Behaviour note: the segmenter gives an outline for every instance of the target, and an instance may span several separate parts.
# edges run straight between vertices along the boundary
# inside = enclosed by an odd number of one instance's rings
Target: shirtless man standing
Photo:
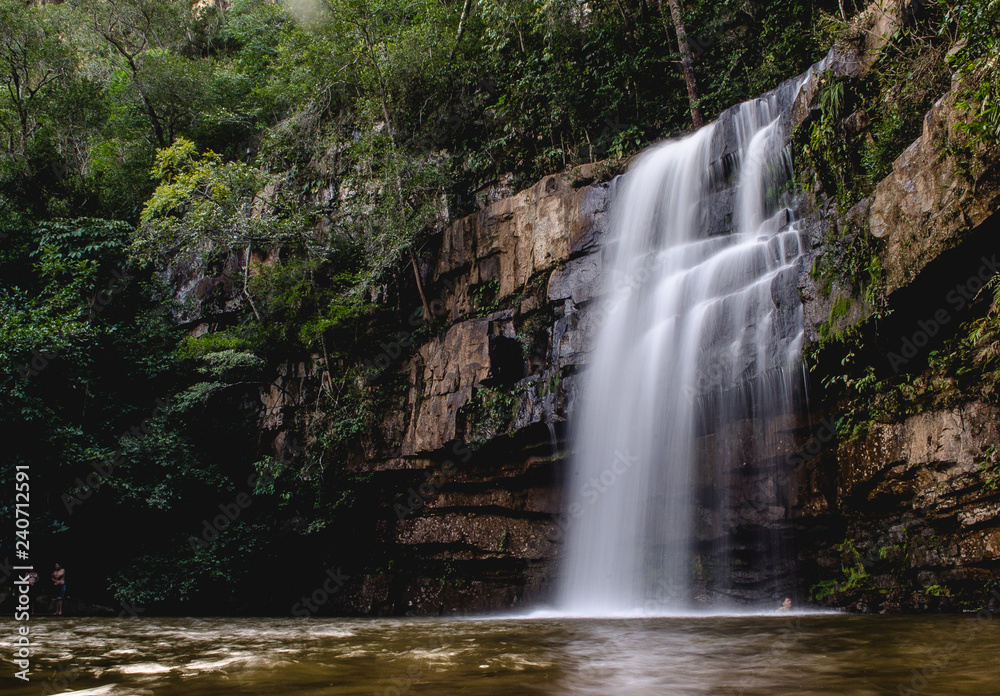
[[[54,570],[51,576],[55,591],[55,599],[56,609],[53,615],[62,615],[62,603],[66,596],[66,570],[60,566],[57,562],[54,566]]]

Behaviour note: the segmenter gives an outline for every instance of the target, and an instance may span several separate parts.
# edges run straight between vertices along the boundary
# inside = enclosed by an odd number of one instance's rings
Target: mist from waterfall
[[[660,144],[645,152],[620,181],[614,208],[614,228],[607,250],[603,304],[571,436],[573,452],[564,506],[568,520],[556,607],[565,613],[591,616],[686,611],[696,606],[726,606],[729,590],[749,567],[787,562],[785,543],[764,530],[749,539],[735,539],[732,530],[740,524],[739,460],[751,448],[764,463],[776,432],[776,417],[793,410],[802,341],[802,311],[795,288],[802,242],[783,197],[790,172],[785,129],[773,95],[738,106],[726,121],[709,125],[685,138]],[[763,493],[771,509],[753,511],[753,515],[781,514],[781,472],[766,469],[761,474],[773,489]],[[704,435],[728,429],[740,435],[713,438],[711,458],[704,455]],[[714,572],[707,578],[701,555],[712,555]]]

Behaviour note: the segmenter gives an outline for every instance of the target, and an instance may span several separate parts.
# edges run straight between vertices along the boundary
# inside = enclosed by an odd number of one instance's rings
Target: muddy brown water
[[[662,695],[857,695],[912,694],[952,696],[1000,694],[1000,616],[866,616],[826,614],[624,619],[518,618],[361,619],[229,619],[159,618],[113,619],[35,617],[31,623],[33,641],[29,684],[16,679],[10,655],[17,624],[5,620],[5,668],[0,680],[3,694],[23,696],[73,692],[82,696],[272,694],[299,696],[510,695],[516,694],[629,696]]]

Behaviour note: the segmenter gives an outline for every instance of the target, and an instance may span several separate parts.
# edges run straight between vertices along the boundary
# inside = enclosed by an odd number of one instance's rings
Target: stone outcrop
[[[490,361],[490,336],[491,322],[486,319],[474,319],[452,325],[443,336],[421,347],[411,367],[410,420],[401,450],[404,456],[441,449],[459,436],[457,412],[471,400],[473,390],[487,381],[497,369]]]
[[[829,450],[826,456],[810,463],[815,479],[801,490],[800,522],[819,519],[817,512],[838,518],[828,531],[828,544],[813,538],[817,545],[801,555],[805,567],[818,567],[818,577],[828,578],[820,597],[829,603],[865,611],[893,611],[976,608],[988,600],[990,584],[995,583],[1000,547],[1000,494],[981,464],[988,460],[987,449],[1000,441],[1000,411],[990,404],[970,403],[956,408],[919,414],[898,423],[876,425],[864,436]],[[819,481],[835,484],[824,491]]]
[[[576,256],[594,251],[600,243],[605,227],[603,221],[610,199],[610,185],[604,182],[574,189],[571,180],[592,178],[596,165],[587,165],[571,175],[554,175],[546,177],[531,188],[486,207],[480,213],[458,220],[443,232],[433,271],[433,282],[451,279],[455,288],[449,295],[448,308],[453,321],[474,312],[476,303],[471,291],[487,283],[495,283],[494,301],[503,302],[525,288],[533,278]]]
[[[983,459],[983,450],[997,439],[997,410],[987,405],[975,403],[952,410],[919,414],[897,424],[876,424],[868,436],[844,445],[839,455],[841,494],[847,496],[859,495],[862,491],[870,501],[883,496],[907,493],[912,496],[914,507],[937,506],[940,502],[936,483],[945,483],[948,487],[963,477],[976,471],[976,464]],[[899,487],[898,482],[905,479],[919,486],[911,491]],[[941,475],[926,473],[943,463],[950,467]],[[924,471],[936,485],[924,486],[927,480],[917,471]]]
[[[399,455],[405,458],[439,450],[463,436],[462,408],[470,404],[476,390],[485,387],[519,391],[518,401],[529,407],[516,415],[518,429],[540,420],[538,408],[547,409],[552,419],[562,420],[545,397],[541,392],[550,380],[561,379],[560,370],[579,364],[585,358],[586,305],[599,293],[601,258],[598,252],[612,187],[605,182],[574,189],[566,175],[549,176],[530,189],[487,207],[478,214],[458,221],[444,231],[430,283],[441,290],[440,299],[452,324],[445,332],[422,346],[404,368],[409,376],[408,426]],[[478,316],[482,304],[505,309]],[[536,352],[541,360],[524,359]]]
[[[968,111],[958,105],[967,89],[966,81],[956,81],[954,87],[925,115],[922,135],[894,161],[892,173],[876,187],[869,213],[869,229],[874,236],[886,241],[882,260],[886,275],[886,292],[890,294],[910,283],[940,254],[961,244],[971,232],[989,219],[1000,207],[1000,148],[975,146],[958,126],[969,119]]]
[[[968,85],[957,80],[925,116],[922,134],[894,161],[891,174],[878,184],[872,196],[861,201],[845,214],[837,216],[832,200],[817,209],[807,210],[801,225],[808,245],[807,265],[831,250],[830,240],[838,240],[844,245],[865,234],[879,241],[879,260],[884,273],[884,292],[891,304],[894,295],[926,280],[929,265],[964,246],[986,249],[990,245],[968,244],[975,235],[996,222],[993,217],[1000,208],[1000,147],[977,144],[961,127],[970,116],[967,110],[957,105],[963,100]],[[857,290],[837,279],[829,289],[821,289],[822,281],[810,274],[803,274],[799,280],[806,313],[806,333],[811,342],[821,339],[821,325],[829,323],[831,331],[841,331],[868,318],[872,309],[856,299]],[[950,287],[978,276],[981,264],[978,251],[972,254],[975,263],[956,275],[944,277],[940,287]],[[831,320],[831,310],[838,300],[851,302],[846,314]]]

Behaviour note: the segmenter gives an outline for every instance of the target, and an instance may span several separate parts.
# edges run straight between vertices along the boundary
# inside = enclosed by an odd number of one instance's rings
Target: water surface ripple
[[[628,619],[200,619],[152,619],[35,618],[31,624],[35,641],[31,683],[14,680],[11,662],[0,679],[5,695],[18,696],[71,692],[83,696],[269,694],[313,696],[455,694],[494,696],[518,694],[627,696],[664,695],[854,695],[913,694],[951,696],[1000,694],[1000,620],[967,616],[774,615]],[[13,637],[15,626],[8,620],[7,635]]]

